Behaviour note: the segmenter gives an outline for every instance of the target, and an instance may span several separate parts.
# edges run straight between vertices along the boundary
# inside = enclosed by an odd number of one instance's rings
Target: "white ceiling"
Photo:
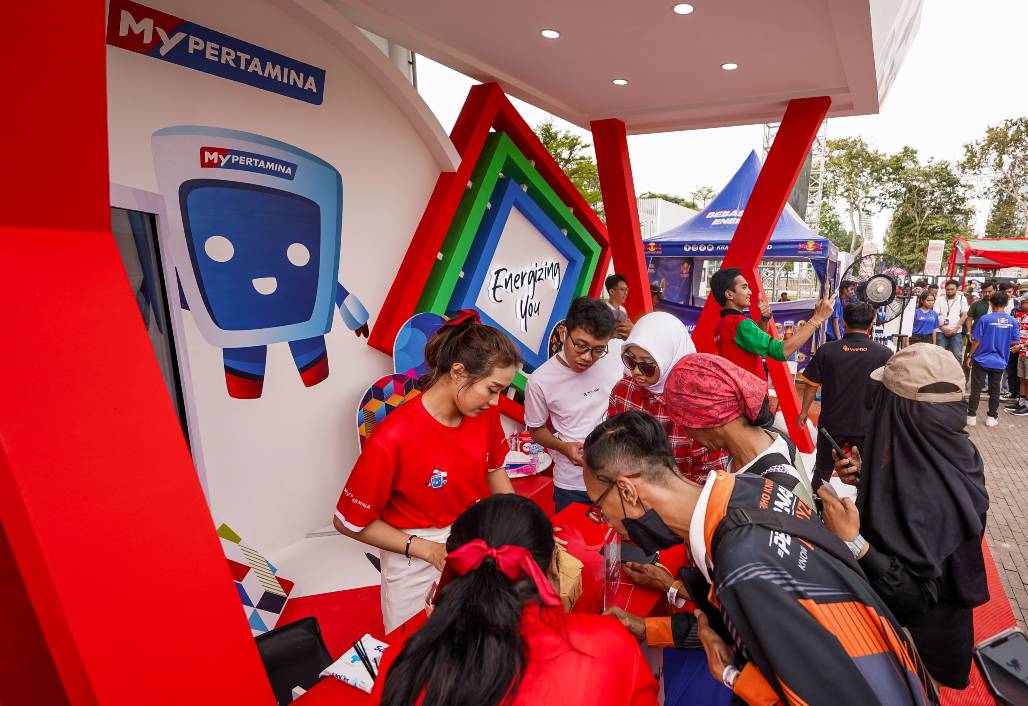
[[[328,0],[356,24],[481,81],[498,81],[506,92],[585,128],[591,120],[614,117],[624,120],[631,134],[778,121],[790,98],[830,95],[833,116],[875,113],[917,31],[922,0],[693,0],[694,13],[682,16],[672,13],[673,0],[433,0]],[[561,31],[559,39],[545,40],[539,32],[546,27]],[[736,62],[740,69],[729,72],[719,68],[725,62]],[[621,87],[611,84],[612,78],[626,78],[630,84]]]

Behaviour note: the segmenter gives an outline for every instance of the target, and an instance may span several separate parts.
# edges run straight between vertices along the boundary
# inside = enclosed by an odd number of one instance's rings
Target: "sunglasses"
[[[655,363],[649,362],[638,361],[635,357],[628,353],[623,353],[621,357],[625,366],[630,372],[638,369],[641,374],[646,377],[653,377],[658,371],[658,367]]]
[[[616,486],[616,482],[611,482],[609,486],[604,491],[585,511],[585,515],[588,519],[597,524],[603,524],[607,523],[606,516],[601,507],[605,498]],[[641,477],[641,472],[623,476],[625,478],[636,478]]]

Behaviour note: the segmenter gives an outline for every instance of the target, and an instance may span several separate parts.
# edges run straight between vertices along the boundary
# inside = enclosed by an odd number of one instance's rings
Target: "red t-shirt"
[[[1019,357],[1028,357],[1028,314],[1023,311],[1016,311],[1015,316],[1019,325],[1020,342],[1021,348],[1019,352]]]
[[[349,530],[359,531],[378,518],[395,527],[405,529],[449,526],[460,513],[490,493],[487,483],[487,472],[503,466],[508,446],[496,408],[472,418],[466,416],[457,427],[445,426],[432,417],[424,407],[422,397],[418,396],[396,409],[375,429],[362,450],[337,503],[336,515]]]
[[[519,688],[509,706],[566,706],[582,704],[593,706],[657,706],[658,686],[636,640],[612,617],[573,612],[565,615],[547,615],[548,609],[539,610],[538,604],[528,604],[522,615],[522,637],[526,644],[528,659]],[[385,651],[371,698],[372,705],[379,705],[390,667],[404,646],[400,642]]]

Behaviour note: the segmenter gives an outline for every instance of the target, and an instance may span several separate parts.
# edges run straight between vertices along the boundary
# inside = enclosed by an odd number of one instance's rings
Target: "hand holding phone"
[[[842,448],[825,428],[821,427],[819,431],[833,448],[833,455],[836,461],[835,469],[839,476],[841,481],[849,485],[858,485],[860,478],[861,461],[859,451],[860,450],[853,446],[849,454]]]

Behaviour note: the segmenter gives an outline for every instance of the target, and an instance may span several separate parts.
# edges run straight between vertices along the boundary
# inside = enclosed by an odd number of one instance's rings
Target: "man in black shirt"
[[[876,384],[869,376],[872,371],[884,365],[893,352],[886,346],[873,342],[869,335],[875,316],[875,309],[864,301],[846,304],[843,313],[845,335],[841,340],[830,342],[818,348],[802,375],[805,382],[799,424],[804,426],[818,386],[822,386],[821,413],[818,427],[824,427],[840,445],[863,446],[867,419],[866,399],[869,389]],[[812,486],[814,490],[830,479],[834,468],[831,444],[819,433]]]

